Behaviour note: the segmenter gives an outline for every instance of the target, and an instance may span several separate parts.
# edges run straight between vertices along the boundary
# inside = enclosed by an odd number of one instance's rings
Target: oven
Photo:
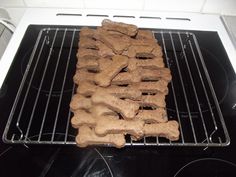
[[[235,50],[218,15],[208,15],[143,12],[97,11],[93,10],[89,11],[46,9],[28,9],[16,30],[0,64],[1,76],[0,110],[3,122],[1,126],[2,140],[0,148],[0,161],[3,174],[7,176],[19,175],[26,176],[158,176],[233,176],[236,172],[236,162],[234,150],[235,144],[235,115],[236,103]],[[168,118],[177,120],[180,125],[180,141],[168,141],[162,138],[155,137],[134,141],[127,136],[126,141],[126,147],[121,149],[104,146],[98,146],[81,149],[75,146],[75,140],[76,131],[71,127],[70,122],[72,115],[69,108],[70,101],[76,87],[73,82],[76,62],[76,54],[78,46],[78,38],[81,27],[87,26],[92,27],[99,26],[104,18],[135,24],[140,28],[151,29],[163,49],[165,65],[171,70],[173,79],[169,86],[169,93],[166,99]]]

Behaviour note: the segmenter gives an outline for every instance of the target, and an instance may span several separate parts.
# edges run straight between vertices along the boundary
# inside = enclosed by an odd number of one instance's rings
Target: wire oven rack
[[[58,28],[45,28],[40,31],[32,51],[26,62],[27,67],[24,71],[22,80],[15,99],[3,136],[3,140],[8,143],[29,144],[75,144],[75,140],[76,130],[71,127],[70,122],[72,115],[69,108],[70,101],[75,89],[75,86],[72,79],[75,71],[76,60],[76,54],[78,45],[79,28],[71,28],[62,27]],[[177,120],[180,125],[180,139],[177,141],[170,141],[163,138],[155,137],[148,137],[138,141],[133,141],[128,137],[126,137],[126,146],[225,146],[229,144],[230,140],[224,121],[202,54],[195,35],[191,32],[169,31],[154,30],[153,32],[164,52],[164,60],[166,65],[171,71],[173,79],[169,86],[169,94],[166,98],[168,118]]]

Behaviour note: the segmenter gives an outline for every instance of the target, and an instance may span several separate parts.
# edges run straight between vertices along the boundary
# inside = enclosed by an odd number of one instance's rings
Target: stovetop
[[[234,127],[236,126],[236,113],[234,105],[236,100],[236,96],[234,92],[236,88],[236,78],[232,67],[219,38],[217,32],[210,32],[192,31],[197,37],[214,88],[231,138],[231,143],[229,146],[216,148],[198,147],[128,147],[120,149],[101,147],[91,147],[82,149],[75,146],[45,145],[8,145],[0,142],[0,168],[1,176],[12,176],[16,175],[21,176],[146,176],[191,176],[235,176],[236,172],[236,162],[234,150],[236,146],[236,132]],[[20,58],[14,60],[1,90],[0,99],[0,109],[2,122],[0,128],[2,134],[7,119],[13,102],[16,94],[16,89],[21,79],[16,77],[22,77],[22,63],[24,63],[24,57],[29,48],[23,39],[22,46],[16,56]],[[33,34],[29,39],[35,39]]]
[[[82,149],[72,145],[68,146],[58,145],[16,145],[4,144],[1,140],[0,145],[0,173],[2,177],[13,176],[48,176],[46,177],[56,176],[120,176],[124,177],[129,176],[161,176],[165,177],[174,176],[178,177],[185,176],[216,176],[220,177],[231,176],[235,176],[236,172],[236,156],[235,152],[236,144],[236,92],[236,79],[234,70],[228,56],[232,56],[233,52],[229,52],[230,47],[223,40],[224,48],[221,42],[224,33],[220,32],[206,32],[207,30],[202,23],[204,30],[194,32],[198,39],[199,44],[216,93],[231,140],[230,146],[222,147],[140,147],[127,147],[120,149],[105,147],[91,147]],[[15,71],[18,70],[18,74],[21,74],[20,67],[23,57],[27,52],[30,47],[26,45],[20,54],[21,58],[14,60],[12,64],[1,88],[0,97],[0,111],[1,115],[0,134],[2,134],[10,112],[16,91],[14,88],[18,85],[20,81]],[[10,55],[11,52],[17,52],[18,46],[14,47],[11,41],[12,50],[8,49],[3,60],[10,56],[14,56],[15,54]],[[13,38],[13,42],[22,38],[15,35]],[[29,20],[29,14],[37,14],[34,10],[27,14]],[[19,29],[15,32],[19,33],[25,30]],[[178,24],[173,26],[177,29],[180,29]],[[22,23],[23,28],[27,27],[26,23]],[[48,23],[61,23],[59,22],[49,21]],[[195,28],[187,25],[188,29]],[[210,31],[214,31],[214,24]],[[87,19],[88,25],[92,22]],[[34,39],[29,36],[29,40]],[[224,46],[227,50],[227,56]]]

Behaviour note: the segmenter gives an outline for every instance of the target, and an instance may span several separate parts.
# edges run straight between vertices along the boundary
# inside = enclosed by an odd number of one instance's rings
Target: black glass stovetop
[[[0,177],[11,176],[45,176],[49,177],[54,176],[120,176],[124,177],[129,176],[160,176],[165,177],[174,176],[178,177],[183,176],[200,176],[215,177],[236,176],[236,170],[236,110],[233,109],[236,102],[236,78],[234,72],[217,32],[197,31],[191,31],[196,35],[198,42],[215,90],[231,140],[230,146],[224,147],[210,148],[198,147],[128,147],[120,149],[101,147],[93,147],[82,149],[75,146],[51,145],[31,145],[27,146],[21,145],[10,145],[0,142]],[[27,31],[23,39],[1,90],[0,95],[0,116],[1,114],[0,133],[2,134],[12,106],[22,76],[21,71],[22,60],[34,43],[41,28],[46,26],[30,26]]]

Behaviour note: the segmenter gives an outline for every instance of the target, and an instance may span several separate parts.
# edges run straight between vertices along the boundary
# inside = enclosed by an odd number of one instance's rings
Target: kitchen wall
[[[6,9],[10,15],[14,23],[17,24],[22,16],[26,8],[36,7],[49,8],[47,7],[54,8],[91,8],[108,9],[106,8],[113,9],[137,10],[160,11],[177,11],[186,12],[209,13],[214,13],[226,15],[236,15],[236,0],[0,0],[0,6]]]

